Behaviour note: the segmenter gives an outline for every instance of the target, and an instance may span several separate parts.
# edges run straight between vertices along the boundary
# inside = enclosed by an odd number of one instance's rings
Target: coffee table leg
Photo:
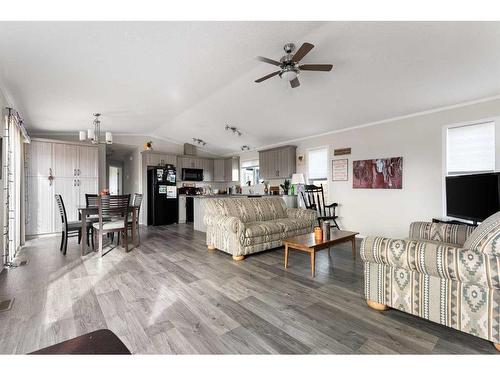
[[[356,260],[356,239],[353,235],[352,240],[352,252],[354,260]]]
[[[311,256],[311,275],[314,279],[315,275],[315,252],[313,249],[310,254]]]
[[[288,259],[289,251],[288,246],[289,245],[285,244],[285,262],[284,267],[287,268],[288,266]]]

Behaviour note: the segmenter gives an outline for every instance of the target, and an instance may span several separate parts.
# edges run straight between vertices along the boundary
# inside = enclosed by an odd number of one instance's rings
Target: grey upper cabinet
[[[259,151],[259,164],[261,177],[266,180],[291,178],[292,174],[296,172],[296,146],[285,146],[263,151]]]
[[[186,156],[181,156],[177,159],[179,160],[178,165],[179,163],[179,168],[199,168],[201,169],[199,165],[198,164],[198,158]]]
[[[234,158],[216,159],[212,162],[214,162],[214,168],[213,181],[220,182],[230,182],[239,180],[239,157]]]
[[[172,154],[167,154],[152,152],[143,152],[146,163],[146,166],[162,166],[167,164],[171,164],[175,166],[177,166],[177,156]]]
[[[225,163],[224,159],[215,159],[214,162],[214,179],[212,180],[219,182],[225,181],[225,171],[224,169]]]
[[[212,159],[202,159],[203,173],[203,181],[213,181],[214,179],[214,160]]]

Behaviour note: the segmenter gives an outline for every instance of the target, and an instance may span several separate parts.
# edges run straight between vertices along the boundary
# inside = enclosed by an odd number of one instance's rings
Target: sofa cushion
[[[272,221],[258,221],[256,222],[246,223],[245,226],[244,235],[246,238],[259,237],[267,236],[272,234],[281,233],[283,228],[276,222]]]
[[[475,228],[473,226],[454,224],[441,223],[423,222],[414,222],[410,224],[409,238],[416,240],[434,241],[437,243],[447,243],[452,244],[455,246],[462,246]]]
[[[287,234],[301,229],[310,228],[311,226],[310,222],[300,219],[286,218],[248,223],[245,224],[244,236],[248,238],[264,236],[277,233],[283,234]]]
[[[281,197],[263,197],[259,198],[222,198],[206,199],[205,206],[207,211],[206,214],[212,214],[227,216],[238,217],[243,223],[271,220],[286,217],[285,204]]]
[[[475,229],[464,244],[464,248],[476,250],[486,254],[490,254],[500,256],[500,210],[486,219]]]

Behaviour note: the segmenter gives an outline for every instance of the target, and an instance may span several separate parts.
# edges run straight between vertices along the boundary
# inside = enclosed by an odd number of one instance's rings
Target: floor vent
[[[13,297],[12,299],[4,300],[0,300],[0,313],[5,312],[10,310],[14,301]]]

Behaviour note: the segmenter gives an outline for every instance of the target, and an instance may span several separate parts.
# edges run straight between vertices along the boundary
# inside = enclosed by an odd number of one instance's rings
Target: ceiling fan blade
[[[291,79],[290,84],[292,88],[296,88],[296,87],[300,86],[300,82],[299,82],[298,78],[296,78],[292,80]]]
[[[299,68],[300,70],[313,71],[331,71],[333,67],[333,65],[329,64],[307,64],[305,65],[300,65]]]
[[[278,66],[281,66],[281,63],[277,61],[264,57],[260,56],[258,56],[257,59],[258,60],[262,62],[263,62]]]
[[[280,73],[280,71],[276,71],[261,78],[254,81],[257,83],[263,82],[263,81],[268,79]]]
[[[314,48],[314,45],[306,42],[307,43],[303,43],[302,45],[292,58],[292,61],[297,63],[298,62],[307,54]]]

